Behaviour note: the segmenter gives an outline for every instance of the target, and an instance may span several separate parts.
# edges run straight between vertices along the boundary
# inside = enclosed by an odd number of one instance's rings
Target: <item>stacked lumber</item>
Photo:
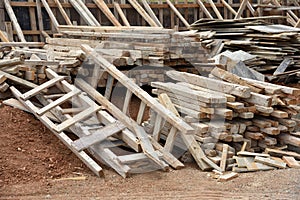
[[[267,22],[266,20],[279,18],[275,16],[268,17],[246,18],[240,19],[228,20],[202,19],[197,21],[191,25],[191,30],[206,31],[210,31],[215,34],[204,43],[207,46],[213,42],[222,40],[222,44],[219,45],[220,51],[227,51],[225,50],[235,51],[242,50],[255,56],[256,56],[255,62],[248,63],[248,66],[260,72],[267,74],[268,81],[276,81],[285,80],[288,78],[296,78],[296,72],[299,71],[300,63],[300,51],[299,47],[300,39],[300,29],[284,25]]]
[[[222,163],[223,152],[226,152],[227,167],[232,167],[235,162],[234,160],[236,153],[240,151],[255,152],[262,152],[268,149],[274,149],[280,147],[285,147],[300,149],[300,140],[299,129],[300,121],[297,117],[300,112],[300,97],[299,99],[300,89],[272,84],[261,81],[243,78],[217,67],[212,70],[210,78],[182,72],[170,71],[166,73],[169,77],[179,82],[176,83],[167,82],[154,82],[150,85],[155,88],[151,92],[159,96],[162,95],[167,95],[183,119],[195,129],[195,139],[200,143],[203,150],[208,157],[217,164]],[[166,123],[162,128],[162,135],[167,135],[170,125]],[[152,127],[155,122],[155,118],[150,117],[149,121],[145,122],[145,126]],[[180,140],[176,143],[180,147],[182,146]]]

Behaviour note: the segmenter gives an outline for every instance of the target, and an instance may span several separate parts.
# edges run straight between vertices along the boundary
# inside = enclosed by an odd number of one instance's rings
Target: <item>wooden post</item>
[[[0,1],[0,30],[3,30],[4,32],[5,28],[5,23],[4,25],[5,18],[4,3],[4,1]]]
[[[43,34],[42,36],[42,31],[44,31],[43,19],[42,17],[41,4],[40,0],[36,0],[37,15],[38,17],[38,24],[40,32],[40,40],[43,41],[44,41]]]
[[[26,42],[26,41],[21,28],[19,24],[12,8],[10,4],[9,0],[4,0],[5,6],[5,7],[10,18],[13,24],[13,26],[16,31],[19,38],[21,42]]]
[[[35,12],[35,8],[33,7],[29,7],[30,20],[31,28],[32,31],[36,31],[37,30],[36,17]],[[38,41],[38,37],[37,36],[33,36],[33,41],[36,42]],[[32,0],[28,0],[28,2],[35,2]]]

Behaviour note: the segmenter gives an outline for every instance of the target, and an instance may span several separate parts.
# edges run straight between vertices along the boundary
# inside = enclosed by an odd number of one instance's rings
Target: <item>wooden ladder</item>
[[[87,55],[91,59],[95,62],[94,71],[102,71],[95,68],[101,68],[109,73],[104,97],[98,93],[91,85],[86,83],[81,79],[77,80],[77,86],[88,94],[99,103],[102,104],[110,99],[114,80],[118,81],[118,83],[126,88],[126,93],[122,109],[118,113],[119,117],[127,120],[127,126],[140,127],[140,130],[135,132],[140,138],[145,138],[151,136],[152,146],[155,141],[157,144],[160,139],[160,134],[165,122],[169,123],[171,127],[167,136],[165,145],[162,147],[162,151],[171,154],[173,149],[176,136],[180,136],[185,144],[186,148],[190,151],[198,165],[203,170],[214,168],[215,169],[221,171],[220,167],[207,158],[194,137],[194,129],[170,110],[165,107],[136,84],[128,77],[120,71],[112,64],[105,59],[94,49],[87,45],[82,45],[82,49]],[[142,119],[147,106],[155,112],[156,120],[154,127],[146,134],[144,127],[141,127]],[[126,114],[127,112],[131,98],[133,94],[140,99],[140,105],[136,121]],[[167,162],[174,168],[179,168],[184,165],[176,159],[179,162]],[[142,149],[144,144],[141,141]],[[111,104],[111,108],[116,107]]]
[[[14,87],[10,87],[13,93],[19,101],[31,111],[37,118],[63,141],[65,145],[69,148],[93,171],[98,175],[103,175],[102,168],[91,158],[84,152],[87,150],[96,158],[116,170],[121,176],[125,177],[132,173],[137,173],[164,168],[166,170],[169,166],[160,159],[165,155],[159,150],[155,150],[151,151],[151,148],[147,146],[147,151],[141,152],[140,141],[144,144],[150,141],[148,138],[139,138],[120,120],[116,119],[93,100],[80,90],[73,85],[69,84],[63,77],[58,75],[50,69],[46,69],[47,77],[51,80],[34,88],[23,94]],[[68,130],[76,135],[79,139],[71,140],[63,131]],[[132,151],[126,151],[116,147],[121,145],[131,147]],[[36,98],[42,105],[42,107],[36,106],[33,102]],[[49,112],[57,118],[55,121],[47,116]],[[59,93],[51,93],[55,85],[55,90],[59,90]]]

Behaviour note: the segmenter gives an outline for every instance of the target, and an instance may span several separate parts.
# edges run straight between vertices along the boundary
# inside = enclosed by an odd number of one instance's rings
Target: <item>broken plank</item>
[[[268,165],[273,167],[282,168],[282,169],[286,168],[286,163],[276,160],[269,158],[265,158],[257,156],[256,156],[254,160],[256,162],[257,162]]]

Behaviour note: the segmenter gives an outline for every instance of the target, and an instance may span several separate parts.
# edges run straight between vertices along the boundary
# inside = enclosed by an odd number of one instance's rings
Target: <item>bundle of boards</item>
[[[203,19],[197,21],[191,25],[191,30],[206,31],[204,32],[211,31],[213,36],[205,42],[202,43],[209,47],[212,42],[216,43],[216,41],[222,41],[219,45],[220,51],[228,50],[233,51],[242,50],[256,56],[256,58],[247,63],[248,66],[260,72],[265,73],[269,81],[283,81],[281,80],[291,81],[291,79],[298,79],[295,72],[299,71],[300,63],[299,57],[300,29],[280,24],[272,24],[270,20],[281,18],[277,16],[272,16],[268,17],[244,18],[243,19],[227,20]]]

